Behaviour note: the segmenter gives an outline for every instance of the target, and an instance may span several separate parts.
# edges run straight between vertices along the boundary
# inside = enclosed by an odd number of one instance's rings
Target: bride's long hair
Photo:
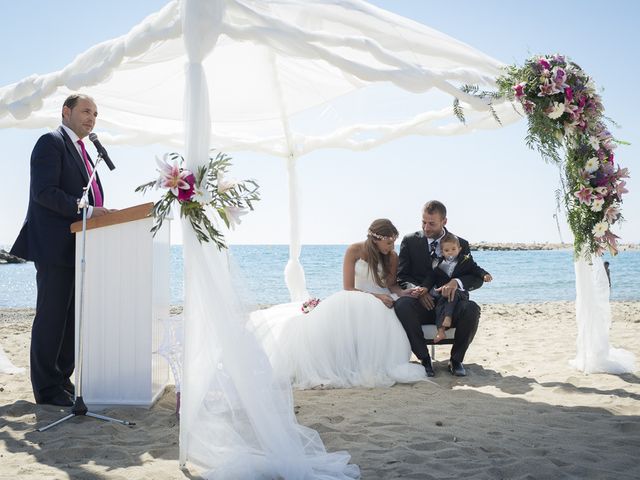
[[[382,287],[386,287],[386,280],[389,274],[391,258],[389,254],[385,255],[380,252],[374,241],[377,240],[385,240],[396,239],[398,235],[398,231],[391,221],[383,218],[374,220],[370,226],[368,231],[367,238],[364,244],[365,251],[367,258],[368,267],[376,284]],[[379,272],[381,265],[382,274]]]

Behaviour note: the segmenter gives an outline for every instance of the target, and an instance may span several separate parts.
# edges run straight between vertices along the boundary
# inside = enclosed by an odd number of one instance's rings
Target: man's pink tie
[[[93,194],[95,207],[103,207],[103,201],[101,192],[97,183],[96,177],[94,177],[91,186]],[[93,172],[84,144],[82,140],[78,140],[77,142],[80,146],[84,162],[89,176],[91,176]]]

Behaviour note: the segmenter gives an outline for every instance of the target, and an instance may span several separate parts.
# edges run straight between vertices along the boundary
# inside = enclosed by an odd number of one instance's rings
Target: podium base
[[[60,424],[74,417],[81,416],[85,416],[94,418],[105,421],[122,424],[123,425],[132,426],[136,423],[122,420],[89,412],[87,407],[81,395],[75,398],[74,406],[72,406],[71,413],[56,421],[43,427],[37,429],[38,432],[43,432]]]

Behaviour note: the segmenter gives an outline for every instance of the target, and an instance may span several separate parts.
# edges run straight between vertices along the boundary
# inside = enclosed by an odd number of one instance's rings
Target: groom
[[[395,312],[407,334],[413,352],[422,363],[429,378],[435,375],[421,325],[436,323],[434,298],[428,293],[435,284],[435,273],[433,269],[442,253],[439,240],[448,232],[445,227],[447,221],[445,204],[433,199],[424,205],[422,215],[422,231],[404,236],[400,248],[398,270],[398,282],[403,289],[415,288],[416,295],[401,297],[394,304]],[[480,314],[480,308],[475,302],[468,300],[460,300],[454,310],[452,327],[456,328],[455,336],[448,368],[452,375],[465,376],[466,372],[462,362],[465,354],[477,330]],[[457,289],[469,291],[482,287],[483,280],[475,276],[463,275],[459,278],[454,278],[442,287],[440,294],[452,300]],[[461,254],[465,255],[470,253],[469,243],[460,237]]]

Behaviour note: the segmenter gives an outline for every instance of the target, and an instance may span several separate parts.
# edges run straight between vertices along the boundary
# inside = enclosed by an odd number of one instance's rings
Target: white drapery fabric
[[[327,453],[317,432],[299,425],[294,416],[291,388],[286,378],[275,379],[270,363],[253,334],[245,327],[250,315],[243,309],[224,254],[211,244],[200,245],[188,222],[184,219],[184,246],[185,284],[183,382],[181,394],[180,462],[183,466],[189,460],[203,468],[205,478],[218,479],[258,478],[311,479],[351,479],[360,477],[358,466],[348,464],[350,457],[346,452]],[[220,0],[213,1],[185,0],[182,5],[183,37],[187,53],[185,103],[185,146],[187,167],[193,171],[207,163],[211,124],[207,75],[201,63],[216,45],[224,12],[224,3]],[[212,106],[215,112],[217,97],[214,92]]]
[[[575,261],[576,283],[576,318],[578,330],[576,358],[570,362],[572,366],[586,373],[595,373],[600,372],[617,374],[635,371],[635,357],[633,353],[625,350],[612,347],[609,342],[609,332],[611,321],[611,311],[609,301],[610,288],[602,257],[593,257],[588,260],[582,257]]]

